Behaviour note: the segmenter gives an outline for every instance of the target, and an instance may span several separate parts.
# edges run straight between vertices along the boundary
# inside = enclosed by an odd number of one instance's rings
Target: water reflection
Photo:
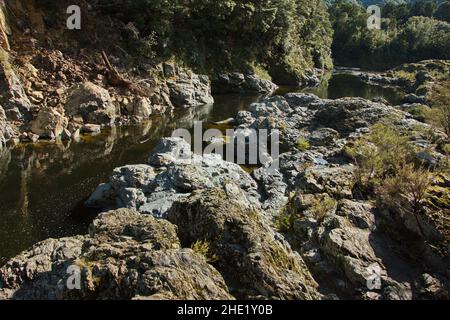
[[[277,93],[282,94],[295,91],[297,92],[312,93],[323,99],[337,99],[345,97],[361,97],[369,100],[381,98],[385,99],[389,103],[393,105],[400,104],[404,98],[404,94],[400,91],[391,87],[385,87],[368,84],[361,80],[355,75],[344,73],[334,74],[330,73],[325,76],[317,87],[301,89],[298,89],[286,87],[282,87]]]
[[[90,212],[82,206],[83,201],[89,196],[99,183],[106,181],[114,168],[128,164],[145,163],[149,153],[162,136],[170,136],[175,129],[183,128],[190,129],[195,121],[219,121],[235,116],[238,111],[246,109],[251,103],[260,100],[259,96],[226,95],[216,97],[216,104],[176,112],[173,116],[156,117],[141,125],[126,127],[118,127],[103,131],[100,135],[82,137],[79,142],[63,143],[40,143],[36,145],[21,145],[12,150],[4,149],[0,150],[0,265],[8,259],[37,242],[50,237],[54,238],[85,233],[95,212]],[[329,82],[325,81],[320,87],[306,90],[325,98],[333,98],[343,96],[355,96],[372,97],[379,94],[386,99],[393,99],[392,92],[363,86],[354,79],[335,76]]]
[[[158,117],[138,126],[111,128],[94,137],[84,135],[78,143],[40,143],[36,145],[22,145],[12,150],[4,149],[0,151],[0,264],[10,257],[25,249],[37,241],[50,237],[57,237],[86,232],[90,218],[86,211],[80,204],[95,188],[98,184],[106,180],[115,167],[127,164],[145,163],[150,151],[162,136],[170,135],[172,131],[178,128],[190,128],[194,121],[207,119],[214,108],[212,105],[184,111],[172,117]]]

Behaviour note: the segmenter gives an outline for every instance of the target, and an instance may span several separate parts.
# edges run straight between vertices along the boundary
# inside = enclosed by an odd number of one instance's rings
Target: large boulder
[[[208,76],[195,74],[188,70],[177,70],[177,75],[175,78],[167,80],[167,85],[169,89],[169,95],[171,103],[176,107],[181,108],[186,108],[215,103],[211,93],[211,85]]]
[[[180,198],[187,196],[196,190],[222,186],[228,181],[236,181],[241,189],[245,191],[247,197],[250,202],[257,204],[259,196],[256,183],[239,165],[224,161],[220,156],[212,154],[206,154],[202,156],[191,153],[189,144],[181,138],[164,138],[155,148],[149,160],[150,165],[132,165],[115,169],[110,179],[109,183],[100,185],[85,204],[91,207],[110,208],[124,207],[134,209],[140,212],[150,214],[159,217],[165,217],[174,202]]]
[[[370,242],[370,231],[354,227],[347,223],[347,220],[340,217],[330,216],[324,223],[325,228],[321,234],[319,230],[321,247],[322,252],[326,255],[329,260],[333,261],[334,265],[341,269],[347,278],[353,285],[362,287],[367,285],[370,276],[372,276],[370,267],[375,265],[382,270],[381,276],[386,274],[381,259],[377,258],[376,254]]]
[[[149,98],[138,98],[131,106],[130,114],[142,120],[148,119],[151,116],[153,112],[150,100]]]
[[[352,191],[354,184],[354,167],[350,165],[345,166],[334,167],[314,166],[308,168],[299,174],[297,184],[298,188],[306,193],[326,193],[337,198],[352,198]]]
[[[221,74],[215,77],[212,82],[212,89],[213,93],[218,94],[241,93],[256,93],[269,94],[273,92],[278,89],[278,86],[273,83],[269,80],[259,78],[259,77],[254,74],[230,73],[226,74]]]
[[[328,101],[324,107],[320,108],[318,112],[316,113],[314,121],[319,124],[336,130],[343,135],[347,135],[355,131],[359,128],[370,127],[384,118],[396,118],[400,119],[405,117],[405,114],[399,110],[381,103],[373,102],[359,98],[345,98],[341,99]]]
[[[58,137],[62,134],[68,123],[68,119],[62,115],[54,109],[50,108],[45,108],[40,111],[35,119],[31,123],[31,128],[32,132],[42,138],[46,138],[53,139]]]
[[[232,184],[228,184],[224,188],[220,188],[194,192],[192,196],[178,201],[174,204],[168,216],[169,220],[178,226],[178,233],[182,242],[185,246],[201,241],[208,243],[210,254],[218,260],[215,264],[229,284],[233,288],[232,292],[237,298],[250,299],[317,299],[321,296],[318,292],[317,285],[299,255],[293,253],[289,246],[279,239],[277,235],[265,220],[262,212],[244,200],[245,196],[239,188]]]
[[[71,88],[65,107],[66,114],[69,116],[81,116],[86,124],[87,123],[105,125],[110,125],[114,123],[117,116],[117,108],[113,103],[110,95],[108,91],[90,82],[86,82],[81,85],[77,85]]]
[[[208,264],[203,256],[189,249],[181,249],[176,233],[176,227],[164,220],[157,220],[150,216],[145,216],[133,211],[123,209],[102,214],[91,226],[89,235],[60,239],[51,239],[44,241],[9,261],[0,271],[0,299],[168,299],[232,299],[223,279],[217,270]],[[78,284],[71,276],[79,276],[79,287],[72,288],[66,284]]]
[[[2,103],[8,120],[15,121],[19,121],[30,120],[32,105],[24,90],[22,83],[10,65],[8,61],[4,61],[0,63],[0,94],[2,99]]]

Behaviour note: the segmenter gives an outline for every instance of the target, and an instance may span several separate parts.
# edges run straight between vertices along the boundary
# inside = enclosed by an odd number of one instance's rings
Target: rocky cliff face
[[[121,45],[130,39],[131,27],[91,6],[81,5],[83,20],[82,30],[71,31],[66,28],[67,6],[72,3],[64,1],[53,4],[42,4],[35,1],[16,0],[0,7],[0,88],[3,108],[12,131],[8,139],[12,145],[22,142],[35,142],[40,139],[61,140],[76,139],[80,133],[98,132],[103,127],[144,121],[153,115],[170,114],[174,108],[185,108],[214,103],[209,76],[195,74],[192,70],[171,61],[157,63],[123,49]],[[250,74],[251,86],[243,86],[242,91],[269,93],[276,85]],[[225,90],[232,90],[232,86],[227,83]]]
[[[11,132],[7,139],[12,145],[21,142],[34,142],[40,139],[68,139],[75,138],[81,133],[93,132],[88,128],[97,127],[92,131],[97,132],[101,127],[143,121],[154,115],[171,112],[175,107],[184,108],[212,103],[210,83],[208,76],[200,76],[185,68],[179,67],[173,63],[155,64],[136,60],[129,54],[120,49],[121,34],[112,24],[105,28],[105,17],[88,8],[83,7],[83,16],[86,23],[83,30],[70,32],[65,26],[67,6],[62,2],[57,5],[40,5],[34,1],[13,1],[0,7],[0,87],[3,107]],[[106,35],[101,41],[93,40],[88,30],[97,28],[97,23]],[[91,41],[91,45],[86,45],[86,41]]]

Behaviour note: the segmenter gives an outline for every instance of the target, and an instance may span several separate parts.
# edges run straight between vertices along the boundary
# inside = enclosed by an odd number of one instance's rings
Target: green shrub
[[[207,241],[196,241],[191,247],[192,250],[197,253],[204,256],[206,259],[208,263],[213,263],[218,261],[218,257],[211,251],[210,243]]]
[[[421,168],[417,168],[412,164],[406,164],[393,175],[383,180],[381,185],[377,188],[377,194],[380,201],[383,205],[400,212],[410,212],[415,215],[417,224],[423,236],[424,235],[419,216],[424,213],[424,205],[428,195],[427,190],[430,188],[432,181],[430,172]]]
[[[402,70],[397,70],[399,71],[394,71],[394,76],[402,80],[411,82],[415,81],[416,76],[414,72],[409,72]]]
[[[311,147],[311,146],[308,140],[304,138],[300,138],[297,142],[297,149],[302,152],[309,150]]]
[[[335,209],[337,205],[337,201],[330,197],[324,197],[323,199],[317,198],[314,201],[311,208],[308,210],[314,213],[315,218],[319,220],[320,219],[322,218],[328,213]]]
[[[295,222],[295,216],[286,212],[283,212],[275,218],[274,225],[275,229],[280,232],[285,233],[289,233],[292,231],[294,220]]]

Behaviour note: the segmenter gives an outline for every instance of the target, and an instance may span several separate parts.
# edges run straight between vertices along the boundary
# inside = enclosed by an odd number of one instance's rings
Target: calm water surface
[[[142,125],[109,129],[94,137],[83,137],[79,143],[64,144],[42,143],[33,146],[29,145],[19,146],[12,150],[0,150],[0,266],[8,259],[41,240],[86,233],[89,225],[96,213],[83,208],[83,203],[99,183],[105,182],[114,168],[129,164],[145,163],[150,151],[163,136],[170,136],[173,130],[180,128],[192,128],[194,121],[219,121],[235,116],[239,110],[244,110],[253,102],[257,101],[261,97],[253,96],[226,95],[217,97],[214,105],[205,106],[189,110],[178,111],[174,118],[157,117]],[[335,75],[327,82],[323,82],[319,87],[300,90],[304,92],[312,92],[323,98],[333,99],[348,96],[358,96],[370,99],[378,97],[382,97],[395,104],[402,97],[395,90],[366,85],[354,77],[346,75]],[[299,91],[291,88],[282,88],[279,93]]]

